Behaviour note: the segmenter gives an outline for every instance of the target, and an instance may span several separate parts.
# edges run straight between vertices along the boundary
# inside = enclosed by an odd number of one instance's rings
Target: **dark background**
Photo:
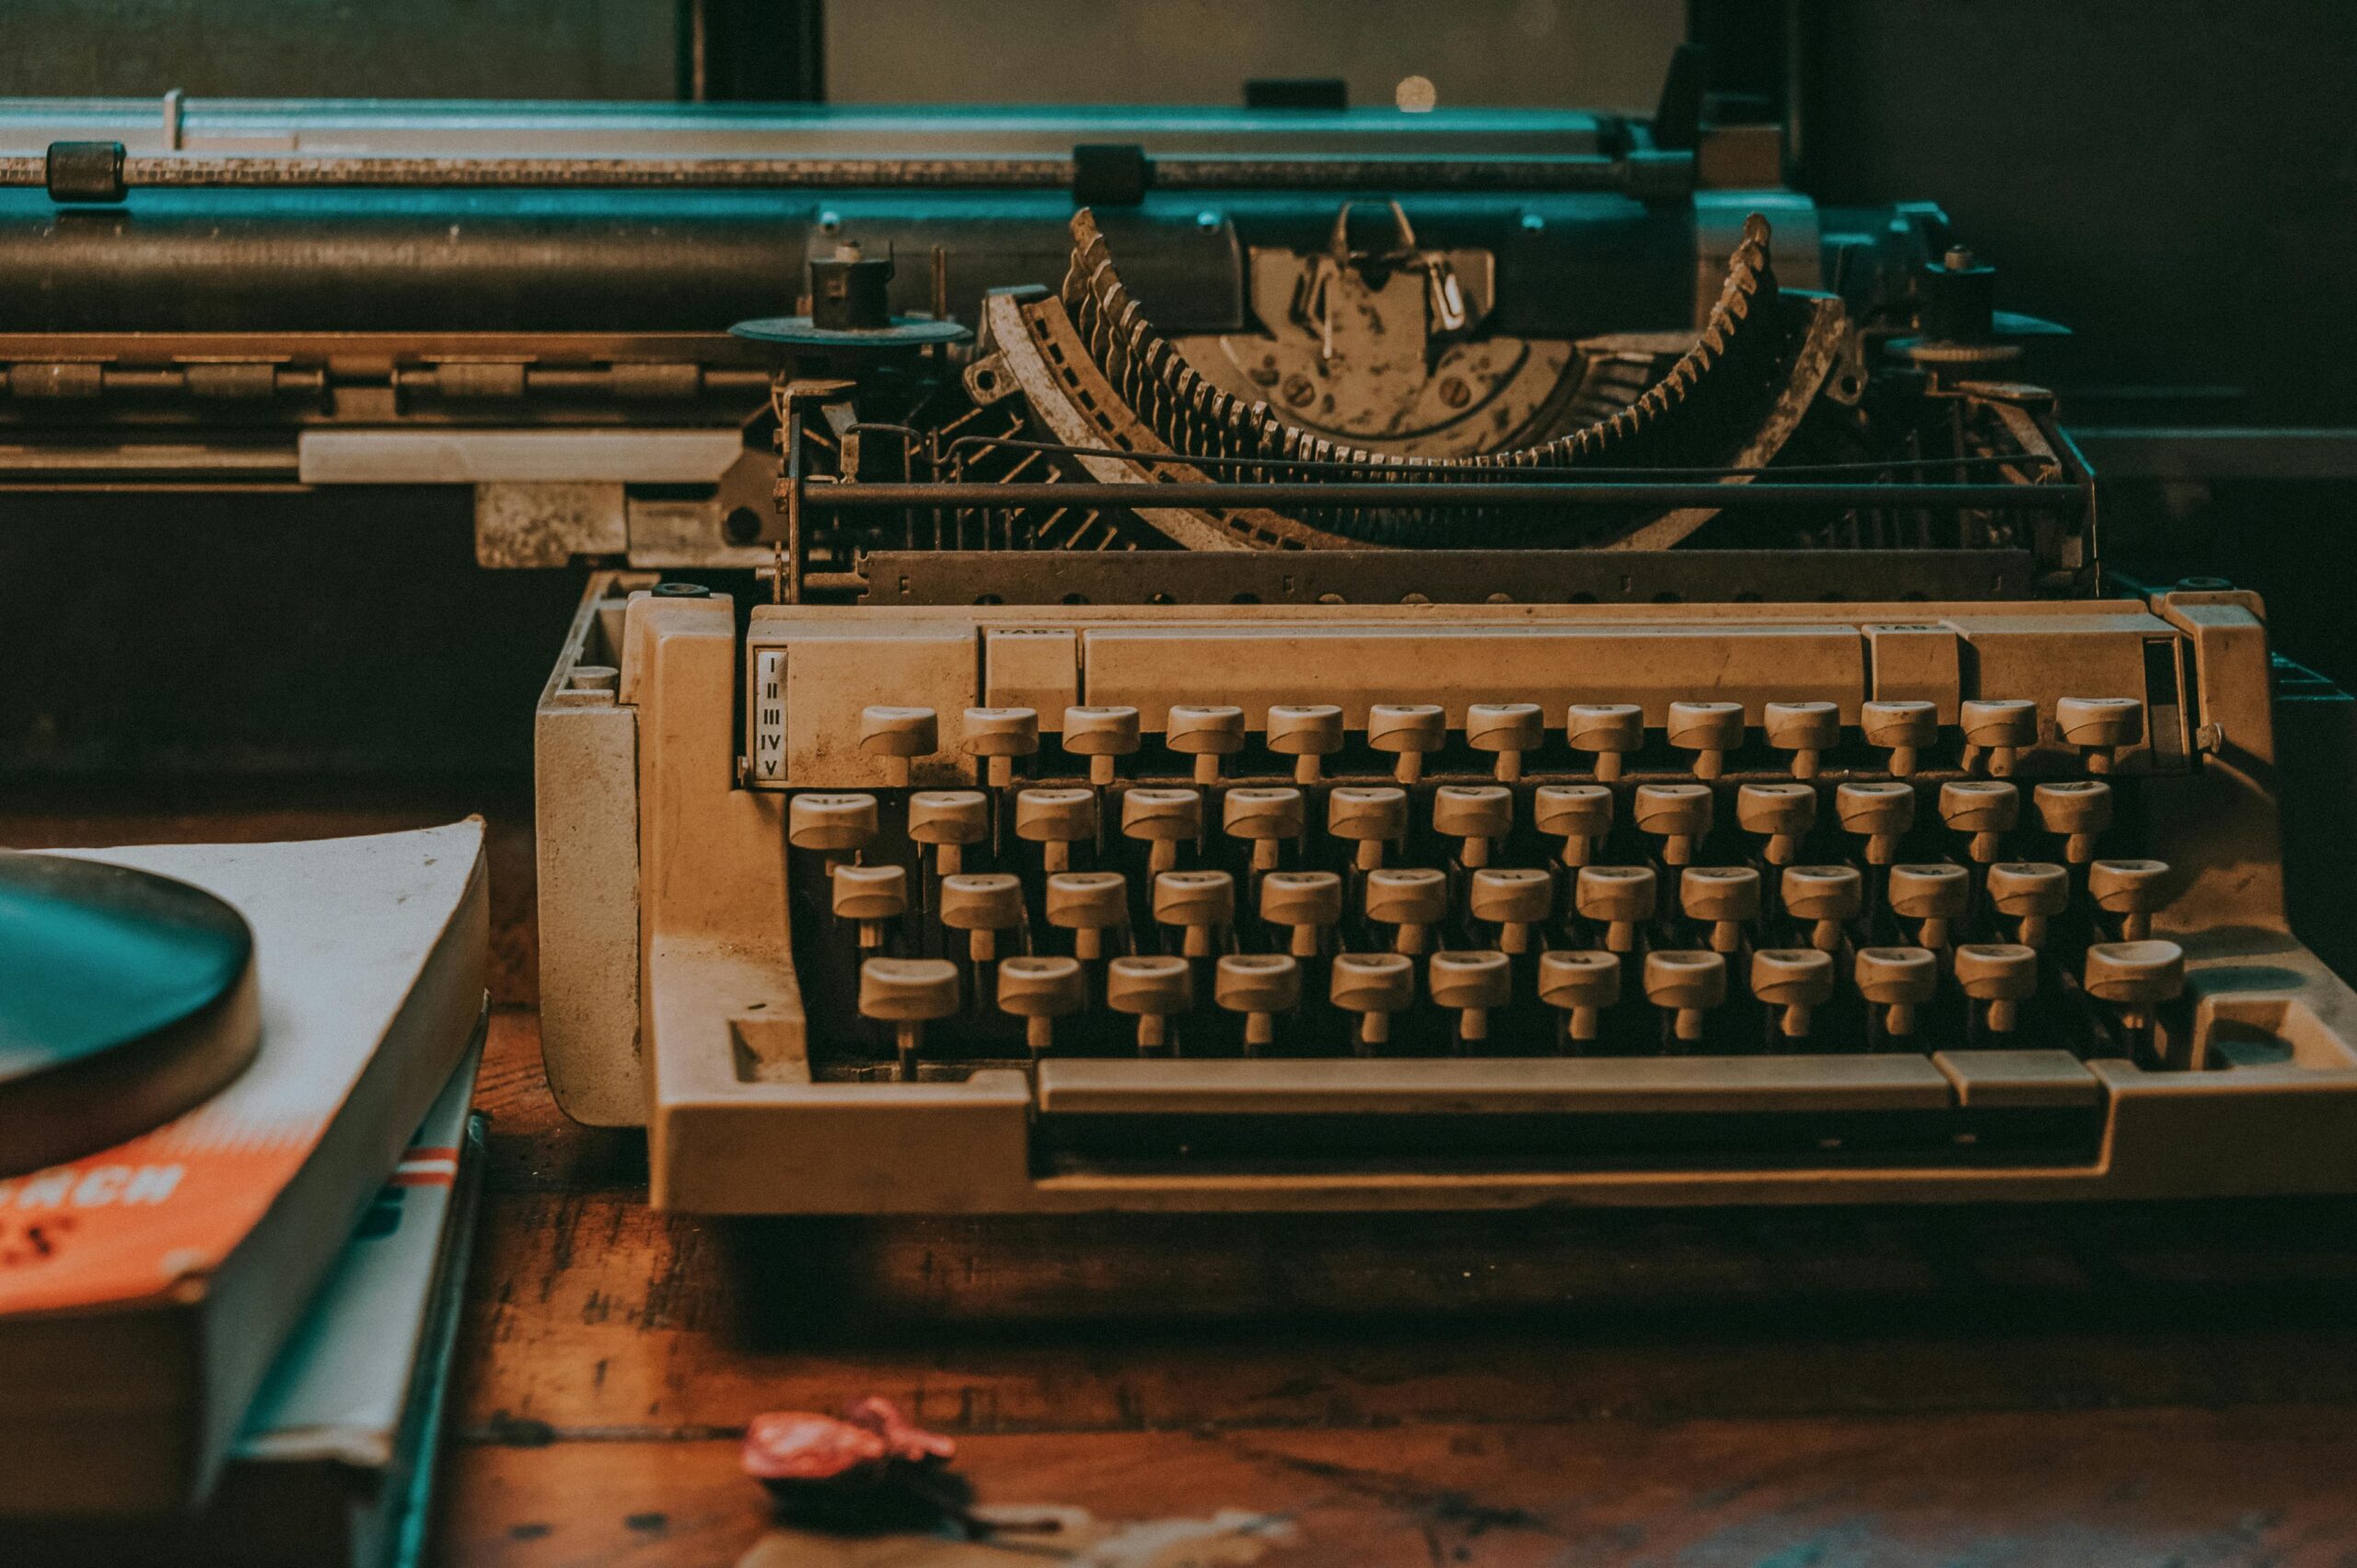
[[[2037,364],[2102,469],[2107,559],[2140,578],[2221,575],[2268,595],[2281,648],[2343,681],[2357,679],[2357,618],[2348,614],[2345,531],[2357,494],[2357,332],[2344,274],[2357,246],[2357,140],[2345,97],[2357,74],[2357,8],[2328,0],[1505,0],[1452,5],[1309,0],[1280,7],[1168,0],[897,1],[852,6],[774,0],[415,0],[400,7],[331,0],[14,0],[0,73],[3,95],[486,97],[827,97],[839,101],[1231,101],[1249,75],[1342,75],[1355,102],[1388,102],[1403,78],[1423,76],[1442,104],[1565,103],[1643,111],[1689,30],[1713,47],[1715,87],[1756,94],[1792,123],[1795,181],[1824,202],[1936,200],[2000,273],[2003,306],[2070,324],[2076,335]],[[0,683],[0,769],[63,775],[335,771],[440,773],[528,771],[530,707],[580,584],[580,573],[486,573],[472,566],[466,492],[0,496],[0,611],[11,675]],[[2145,432],[2234,432],[2200,445],[2153,441]]]

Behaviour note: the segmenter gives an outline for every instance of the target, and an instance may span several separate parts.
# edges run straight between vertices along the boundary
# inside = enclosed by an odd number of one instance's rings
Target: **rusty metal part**
[[[1727,283],[1701,333],[1651,387],[1612,413],[1513,448],[1442,462],[1333,440],[1288,419],[1264,401],[1242,399],[1203,376],[1176,345],[1156,334],[1121,280],[1092,215],[1074,215],[1073,261],[1056,298],[999,295],[986,304],[988,354],[968,372],[969,389],[1003,392],[997,378],[1011,380],[1051,440],[1136,455],[1075,459],[1086,477],[1106,484],[1200,485],[1213,479],[1190,459],[1246,460],[1246,471],[1217,476],[1268,484],[1297,460],[1345,465],[1336,478],[1360,486],[1318,496],[1196,493],[1197,502],[1138,509],[1139,517],[1185,548],[1338,547],[1350,543],[1415,544],[1604,543],[1641,531],[1655,548],[1688,535],[1715,514],[1717,498],[1627,496],[1631,508],[1567,517],[1483,505],[1474,494],[1423,494],[1410,506],[1385,507],[1367,488],[1443,477],[1461,486],[1510,485],[1530,479],[1527,470],[1600,465],[1762,467],[1782,449],[1836,365],[1848,354],[1849,325],[1838,301],[1782,296],[1773,284],[1766,221],[1754,217],[1729,264]]]

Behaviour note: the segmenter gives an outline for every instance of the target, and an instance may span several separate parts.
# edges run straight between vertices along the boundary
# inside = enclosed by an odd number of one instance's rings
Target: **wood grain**
[[[1008,1435],[965,1439],[958,1459],[983,1499],[1019,1515],[1074,1506],[1109,1522],[1243,1516],[1271,1564],[1524,1565],[1642,1562],[1763,1568],[1943,1565],[2347,1564],[2357,1531],[2357,1493],[2345,1481],[2357,1454],[2357,1423],[2338,1409],[2084,1411],[1802,1420],[1422,1424],[1393,1429]],[[549,1568],[727,1561],[765,1536],[761,1496],[737,1473],[731,1442],[589,1442],[470,1451],[453,1472],[441,1539],[446,1562]],[[1069,1561],[1051,1538],[1007,1541],[982,1557],[948,1541],[845,1542],[780,1531],[774,1562],[805,1564]],[[1142,1552],[1086,1560],[1132,1564],[1251,1560]]]
[[[569,1124],[545,1097],[531,1013],[497,1014],[478,1101],[493,1114],[493,1188],[465,1324],[438,1541],[449,1564],[726,1562],[764,1538],[762,1498],[735,1470],[735,1439],[750,1414],[885,1393],[958,1438],[984,1500],[1083,1507],[1103,1523],[1267,1513],[1292,1533],[1248,1544],[1272,1562],[2085,1563],[2357,1562],[2357,1528],[2340,1479],[2357,1452],[2357,1233],[2347,1203],[1812,1214],[1523,1215],[1447,1221],[729,1222],[655,1214],[643,1204],[643,1142]],[[898,1539],[884,1544],[795,1539],[780,1562],[965,1566],[970,1548]]]

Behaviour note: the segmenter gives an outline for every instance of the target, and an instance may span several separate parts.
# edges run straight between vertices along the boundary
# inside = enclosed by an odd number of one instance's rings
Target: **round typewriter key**
[[[1089,758],[1091,785],[1102,788],[1116,780],[1116,758],[1137,753],[1141,744],[1141,725],[1139,712],[1130,705],[1074,705],[1064,709],[1062,745],[1066,753]]]
[[[1291,1011],[1299,1005],[1301,982],[1298,960],[1284,955],[1225,955],[1218,960],[1214,972],[1214,998],[1223,1009],[1246,1015],[1245,1046],[1248,1054],[1256,1054],[1274,1042],[1274,1016]]]
[[[2020,751],[2037,745],[2038,718],[2036,704],[2025,699],[1972,700],[1961,703],[1958,724],[1966,742],[1963,761],[1968,772],[1983,772],[2001,778],[2012,772]]]
[[[1954,958],[1956,979],[1969,999],[1985,1004],[1985,1025],[1991,1033],[2009,1034],[2018,1026],[2019,1004],[2036,993],[2038,978],[2038,954],[2031,948],[2011,944],[1968,944],[1956,948]]]
[[[1511,833],[1514,815],[1512,792],[1501,785],[1443,785],[1434,792],[1433,806],[1433,828],[1435,834],[1460,840],[1459,863],[1469,869],[1487,865],[1492,843]]]
[[[1589,866],[1580,868],[1574,883],[1574,908],[1582,919],[1607,925],[1607,948],[1615,954],[1634,951],[1638,926],[1655,915],[1658,878],[1649,866]]]
[[[1340,922],[1342,910],[1341,878],[1330,872],[1275,872],[1261,877],[1259,912],[1264,923],[1291,928],[1291,951],[1297,957],[1314,957],[1321,948],[1321,933]]]
[[[1132,787],[1121,795],[1121,830],[1125,837],[1149,843],[1149,875],[1167,873],[1176,867],[1179,844],[1198,842],[1202,833],[1202,796],[1198,789],[1187,787],[1168,788]]]
[[[1399,784],[1412,784],[1421,777],[1423,755],[1442,749],[1446,738],[1446,712],[1434,704],[1374,704],[1368,709],[1367,741],[1374,749],[1396,754],[1395,772]]]
[[[2134,1030],[2150,1025],[2153,1007],[2181,995],[2185,978],[2183,951],[2176,943],[2156,938],[2140,941],[2094,944],[2086,951],[2083,984],[2090,995],[2120,1007],[2123,1024]]]
[[[1166,743],[1171,750],[1193,757],[1194,780],[1200,785],[1214,784],[1220,777],[1220,758],[1242,751],[1246,738],[1245,714],[1242,708],[1231,705],[1173,705],[1166,716]]]
[[[1590,862],[1597,843],[1609,832],[1613,819],[1613,794],[1608,787],[1596,784],[1542,785],[1533,793],[1533,820],[1539,833],[1563,841],[1560,857],[1566,865],[1577,866]]]
[[[1528,703],[1471,703],[1467,712],[1466,729],[1468,742],[1473,749],[1495,753],[1495,775],[1502,783],[1511,783],[1522,777],[1524,754],[1538,748],[1543,740],[1543,721],[1540,708]]]
[[[2044,947],[2050,918],[2067,908],[2070,891],[2068,874],[2062,866],[2045,863],[2003,863],[1991,866],[1986,881],[1991,907],[2000,914],[2018,922],[2017,943],[2036,949]]]
[[[1938,964],[1933,953],[1917,947],[1885,947],[1862,949],[1857,956],[1852,978],[1868,1004],[1883,1008],[1885,1030],[1893,1037],[1909,1037],[1914,1032],[1917,1009],[1933,999],[1938,982]]]
[[[905,788],[910,784],[912,759],[932,755],[938,748],[938,720],[935,709],[875,705],[862,710],[859,748],[864,754],[884,758],[888,772],[887,782],[891,787]]]
[[[1793,753],[1791,767],[1794,778],[1813,779],[1820,768],[1822,753],[1840,745],[1840,725],[1839,708],[1830,702],[1814,701],[1792,703],[1768,703],[1763,709],[1762,730],[1771,749]]]
[[[1913,786],[1896,783],[1843,783],[1835,791],[1836,812],[1845,832],[1866,838],[1865,859],[1870,865],[1887,865],[1896,858],[1900,838],[1913,827],[1916,797]]]
[[[788,804],[788,843],[795,849],[832,853],[861,851],[873,842],[878,831],[878,807],[875,796],[864,793],[802,792],[793,796]]]
[[[1566,1014],[1566,1032],[1573,1041],[1592,1041],[1599,1036],[1602,1013],[1619,1003],[1621,984],[1621,960],[1613,954],[1604,952],[1551,950],[1539,955],[1538,988],[1541,1002]]]
[[[1632,819],[1641,831],[1664,839],[1662,860],[1666,865],[1682,866],[1691,862],[1697,842],[1710,832],[1713,819],[1713,792],[1709,785],[1695,784],[1640,784],[1634,794]]]
[[[997,955],[997,933],[1018,931],[1025,916],[1022,883],[1010,874],[958,874],[943,877],[940,889],[940,917],[945,926],[969,932],[970,957],[978,964],[993,960]]]
[[[1043,868],[1052,874],[1069,868],[1073,843],[1094,840],[1097,830],[1097,798],[1093,789],[1072,787],[1031,787],[1018,792],[1016,804],[1016,832],[1020,839],[1042,844]]]
[[[1156,877],[1151,886],[1155,919],[1158,923],[1184,928],[1183,951],[1187,958],[1210,958],[1213,953],[1218,930],[1233,923],[1235,913],[1235,885],[1228,872],[1213,871],[1168,872]]]
[[[1781,881],[1780,895],[1784,909],[1794,919],[1812,923],[1811,946],[1829,953],[1839,950],[1845,923],[1859,917],[1864,902],[1863,878],[1855,869],[1845,865],[1786,866]]]
[[[934,847],[936,873],[946,876],[959,873],[962,864],[961,845],[982,842],[989,834],[990,822],[988,796],[972,790],[921,791],[909,797],[907,831],[911,841]]]
[[[1355,865],[1362,871],[1374,870],[1382,865],[1386,842],[1402,838],[1408,828],[1406,792],[1394,786],[1348,786],[1332,788],[1328,796],[1328,830],[1332,836],[1355,842]]]
[[[1758,872],[1747,866],[1690,868],[1680,877],[1680,896],[1683,912],[1689,919],[1711,923],[1710,946],[1714,950],[1726,955],[1739,951],[1745,929],[1760,914],[1762,884]]]
[[[1736,796],[1737,823],[1747,832],[1770,839],[1762,856],[1770,865],[1787,865],[1798,857],[1802,842],[1815,826],[1817,808],[1817,787],[1807,783],[1740,784]]]
[[[2150,936],[2151,916],[2165,905],[2169,895],[2170,868],[2166,863],[2152,859],[2107,859],[2094,861],[2089,868],[2088,893],[2101,911],[2122,917],[2122,938],[2131,942]]]
[[[1193,1003],[1192,967],[1183,957],[1125,957],[1112,959],[1107,970],[1107,1004],[1112,1010],[1137,1017],[1137,1044],[1141,1054],[1169,1049],[1168,1017],[1189,1011]]]
[[[1506,1005],[1511,996],[1511,965],[1506,954],[1496,951],[1448,951],[1433,954],[1428,963],[1428,991],[1435,1005],[1457,1011],[1457,1039],[1462,1046],[1483,1041],[1488,1038],[1490,1011]]]
[[[1104,957],[1105,933],[1126,927],[1129,916],[1127,877],[1116,872],[1054,873],[1047,878],[1044,901],[1047,919],[1051,925],[1074,932],[1074,955],[1083,961],[1093,961]]]
[[[1408,1006],[1413,1001],[1413,965],[1406,956],[1396,954],[1345,954],[1335,956],[1330,967],[1329,998],[1333,1005],[1357,1015],[1353,1034],[1354,1045],[1362,1055],[1388,1040],[1389,1015]]]
[[[943,960],[870,958],[862,964],[858,1002],[862,1016],[896,1024],[899,1076],[905,1080],[916,1077],[923,1023],[954,1016],[961,1005],[958,971],[953,964]]]
[[[1922,751],[1936,744],[1938,733],[1937,712],[1934,704],[1926,701],[1868,702],[1861,707],[1860,728],[1868,744],[1889,751],[1888,772],[1896,778],[1907,778],[1919,769]]]
[[[1998,781],[1957,781],[1942,784],[1938,803],[1941,818],[1949,830],[1972,834],[1968,852],[1970,859],[1984,865],[1997,859],[2002,852],[2001,835],[2013,830],[2019,819],[2019,790],[2012,783]]]
[[[1596,754],[1595,774],[1598,780],[1608,782],[1619,779],[1624,771],[1626,757],[1643,749],[1645,726],[1642,708],[1629,703],[1573,703],[1567,711],[1567,739],[1573,749]]]
[[[1039,719],[1036,711],[1027,707],[970,707],[963,713],[964,749],[971,755],[986,760],[986,781],[993,788],[1009,788],[1013,782],[1014,759],[1035,754],[1039,749]]]
[[[837,918],[857,922],[859,947],[867,951],[882,947],[885,938],[884,923],[905,915],[908,904],[906,868],[897,864],[865,865],[838,863],[831,870],[831,910]]]
[[[1682,702],[1670,703],[1666,723],[1666,738],[1673,748],[1696,753],[1692,770],[1698,778],[1715,779],[1723,774],[1726,753],[1741,747],[1745,727],[1745,713],[1740,703],[1721,702]]]
[[[1964,868],[1950,864],[1896,865],[1890,869],[1887,896],[1893,912],[1901,918],[1921,922],[1917,935],[1922,947],[1937,949],[1948,947],[1952,923],[1963,917],[1969,904],[1970,877]]]
[[[2096,836],[2110,828],[2113,816],[2113,800],[2109,784],[2099,780],[2038,784],[2033,791],[2033,803],[2047,832],[2066,836],[2065,861],[2072,865],[2084,865],[2093,859]]]
[[[1287,704],[1270,707],[1266,718],[1266,742],[1272,752],[1295,757],[1295,780],[1300,784],[1315,784],[1321,777],[1322,758],[1341,750],[1344,741],[1343,711],[1334,704]]]
[[[2064,741],[2079,749],[2088,771],[2099,773],[2111,772],[2120,752],[2143,738],[2143,703],[2134,698],[2063,698],[2056,703],[2056,729]]]
[[[1498,927],[1499,946],[1509,954],[1518,955],[1533,950],[1535,928],[1549,919],[1552,912],[1554,879],[1550,872],[1541,869],[1486,868],[1473,873],[1468,883],[1468,909],[1475,921]]]
[[[1448,883],[1446,874],[1435,868],[1384,868],[1366,875],[1364,895],[1366,919],[1398,927],[1393,947],[1401,954],[1420,955],[1425,950],[1430,927],[1446,919],[1448,909]]]
[[[1707,1011],[1723,1004],[1726,990],[1726,965],[1721,954],[1701,950],[1656,950],[1645,956],[1643,970],[1643,986],[1651,1003],[1673,1015],[1673,1031],[1678,1041],[1691,1043],[1702,1040]]]
[[[1805,1039],[1811,1031],[1814,1010],[1830,999],[1836,981],[1833,961],[1827,952],[1814,948],[1761,949],[1753,954],[1748,975],[1750,993],[1761,1005],[1780,1009],[1779,1031],[1788,1039]]]
[[[1026,1019],[1028,1048],[1035,1057],[1046,1055],[1052,1047],[1053,1020],[1079,1011],[1086,1003],[1086,987],[1080,962],[1070,957],[1041,956],[1008,958],[998,965],[997,1003],[1002,1011]]]
[[[1237,788],[1228,790],[1223,799],[1223,830],[1228,837],[1249,841],[1252,845],[1252,869],[1260,873],[1277,869],[1283,843],[1300,841],[1306,830],[1306,804],[1302,790],[1289,786]]]

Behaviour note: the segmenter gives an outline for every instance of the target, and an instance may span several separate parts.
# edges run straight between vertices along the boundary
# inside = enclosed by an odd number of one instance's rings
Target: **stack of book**
[[[483,1016],[487,912],[480,822],[435,830],[306,843],[165,846],[81,852],[204,887],[237,907],[254,931],[262,1020],[261,1051],[240,1077],[197,1109],[107,1152],[0,1181],[0,1539],[40,1563],[370,1563],[414,1560],[470,1224],[476,1132],[469,1111]]]

